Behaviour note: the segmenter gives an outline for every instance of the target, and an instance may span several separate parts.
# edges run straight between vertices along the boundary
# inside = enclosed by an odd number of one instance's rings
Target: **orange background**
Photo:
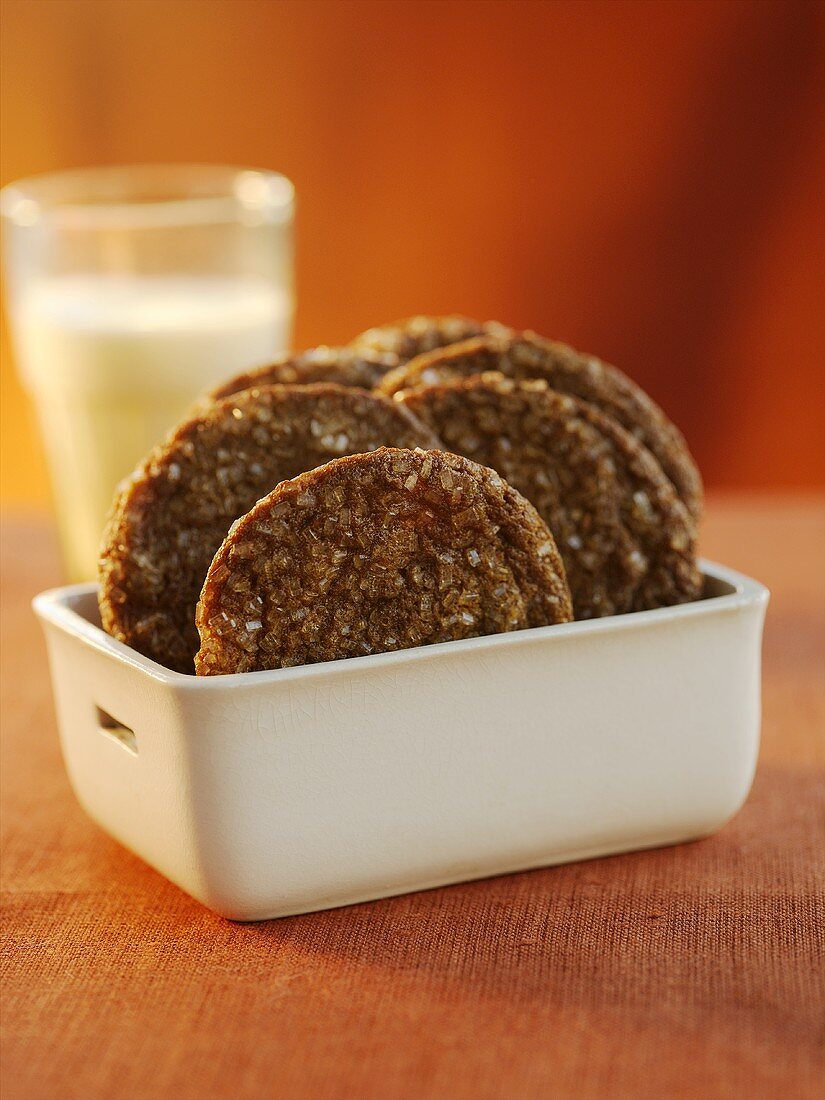
[[[343,341],[367,325],[415,312],[459,311],[536,329],[614,361],[650,390],[684,428],[710,486],[804,487],[825,484],[825,341],[823,301],[825,155],[823,5],[803,2],[606,2],[579,3],[301,0],[2,0],[2,180],[68,166],[143,161],[216,161],[277,168],[294,179],[299,194],[297,345]],[[45,474],[30,415],[4,344],[2,424],[3,499],[38,502],[46,497]]]

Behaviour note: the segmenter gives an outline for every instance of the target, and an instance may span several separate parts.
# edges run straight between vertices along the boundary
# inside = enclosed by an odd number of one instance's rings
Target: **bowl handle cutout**
[[[103,734],[121,745],[134,756],[138,754],[137,738],[133,730],[119,721],[101,707],[95,706],[97,726]]]

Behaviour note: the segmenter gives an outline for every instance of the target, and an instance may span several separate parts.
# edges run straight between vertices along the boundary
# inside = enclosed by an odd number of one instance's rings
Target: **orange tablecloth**
[[[192,1098],[461,1098],[815,1096],[825,1076],[825,512],[822,501],[711,499],[703,546],[707,554],[752,574],[774,589],[766,633],[763,748],[755,788],[743,811],[719,835],[698,843],[522,874],[259,925],[233,925],[209,913],[104,835],[85,817],[71,795],[59,756],[42,639],[27,604],[34,591],[60,581],[52,536],[44,521],[5,519],[3,565],[3,1099]]]

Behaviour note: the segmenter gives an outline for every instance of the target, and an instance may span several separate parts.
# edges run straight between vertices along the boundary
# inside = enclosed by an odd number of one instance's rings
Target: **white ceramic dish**
[[[729,570],[704,562],[707,598],[689,605],[456,642],[338,662],[243,675],[200,678],[170,672],[107,636],[98,626],[95,586],[72,586],[38,595],[34,606],[46,632],[63,754],[73,787],[85,810],[108,832],[205,905],[231,919],[254,920],[320,909],[490,875],[693,839],[715,831],[739,809],[752,783],[759,741],[761,632],[768,596],[766,588]]]

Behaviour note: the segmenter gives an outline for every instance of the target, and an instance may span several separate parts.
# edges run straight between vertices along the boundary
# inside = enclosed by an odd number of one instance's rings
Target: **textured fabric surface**
[[[766,633],[763,750],[754,791],[740,814],[717,835],[702,842],[522,874],[257,925],[232,925],[201,907],[96,829],[71,796],[59,757],[42,640],[26,604],[33,591],[60,580],[48,529],[40,522],[7,521],[4,526],[3,749],[3,1100],[70,1098],[378,1098],[711,1097],[815,1097],[825,1073],[825,693],[823,689],[825,513],[821,504],[712,500],[704,537],[707,553],[752,573],[774,589]]]

